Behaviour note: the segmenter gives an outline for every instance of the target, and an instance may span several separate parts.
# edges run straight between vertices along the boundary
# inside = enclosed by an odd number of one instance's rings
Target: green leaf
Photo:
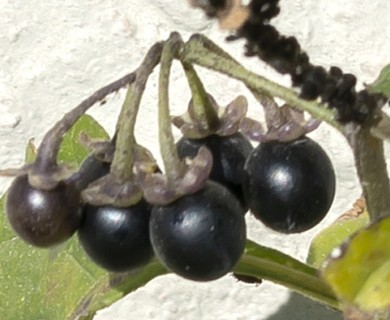
[[[372,84],[367,86],[369,90],[370,91],[376,93],[381,93],[390,98],[390,64],[389,64],[382,69],[378,77]]]
[[[85,115],[79,119],[72,128],[68,131],[63,140],[57,158],[60,163],[65,163],[69,165],[73,165],[77,166],[87,157],[90,152],[80,143],[79,138],[81,133],[84,132],[91,138],[94,139],[109,140],[109,136],[103,127],[101,127],[99,123],[89,115]]]
[[[364,213],[355,218],[353,218],[346,220],[341,220],[337,221],[328,227],[324,229],[318,234],[315,237],[312,241],[309,250],[307,261],[307,263],[314,267],[319,268],[326,260],[334,248],[339,246],[349,237],[354,233],[362,228],[368,224],[369,220],[368,213],[364,211]]]
[[[36,248],[26,244],[17,237],[11,229],[5,215],[4,209],[5,195],[0,201],[0,319],[15,320],[25,319],[40,320],[87,319],[91,319],[97,310],[109,305],[131,291],[143,285],[156,276],[167,272],[157,261],[153,261],[143,269],[131,274],[125,274],[111,275],[97,266],[87,258],[79,244],[76,236],[64,244],[56,248],[48,250]],[[65,137],[59,157],[61,162],[72,160],[74,164],[78,164],[86,157],[87,151],[78,143],[78,132],[84,131],[94,138],[107,139],[107,135],[102,127],[89,116],[84,116]],[[31,143],[26,150],[29,162],[35,155]]]
[[[348,241],[333,251],[330,258],[322,272],[322,277],[327,281],[339,298],[345,305],[354,307],[362,311],[374,313],[385,311],[390,308],[390,252],[389,248],[390,238],[390,216],[377,222],[358,232]]]

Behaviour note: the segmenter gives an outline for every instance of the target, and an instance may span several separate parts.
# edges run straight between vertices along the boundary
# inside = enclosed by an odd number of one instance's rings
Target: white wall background
[[[255,59],[242,59],[242,43],[228,44],[223,42],[224,35],[214,23],[205,20],[202,13],[189,8],[186,1],[168,0],[84,0],[43,1],[39,0],[0,0],[0,168],[22,164],[25,142],[33,136],[39,142],[46,130],[66,112],[95,90],[123,75],[137,66],[148,48],[155,42],[166,38],[172,30],[179,31],[185,39],[194,32],[201,32],[210,37],[236,57],[260,73],[285,84],[290,83]],[[247,319],[266,320],[338,319],[334,313],[285,289],[267,282],[257,286],[238,283],[229,276],[215,282],[198,284],[170,275],[158,278],[95,316],[95,320],[162,319]],[[386,0],[347,0],[341,1],[281,0],[282,13],[274,22],[282,32],[297,37],[314,62],[325,66],[336,65],[343,67],[344,71],[356,74],[362,82],[371,82],[385,64],[390,63],[390,2]],[[337,195],[330,213],[321,225],[328,224],[349,207],[360,194],[351,154],[343,138],[325,124],[311,136],[316,138],[328,152],[334,163],[337,173]],[[303,234],[287,236],[268,231],[248,216],[249,236],[253,239],[304,260],[310,240],[321,226]],[[144,98],[137,128],[140,142],[157,152],[156,132],[150,132],[156,121],[156,90],[153,77]],[[224,105],[243,88],[239,83],[203,70],[201,75],[211,93]],[[96,106],[92,113],[112,133],[124,92],[112,96],[104,106]],[[172,114],[183,112],[189,98],[189,92],[180,70],[175,68],[172,79]],[[0,194],[6,190],[11,179],[0,178]],[[258,106],[251,100],[251,114],[259,114]]]

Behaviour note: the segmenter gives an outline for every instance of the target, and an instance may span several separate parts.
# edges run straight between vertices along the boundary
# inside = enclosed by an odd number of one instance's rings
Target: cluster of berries
[[[155,254],[167,268],[188,279],[203,281],[216,279],[231,271],[243,253],[246,239],[245,213],[248,209],[268,227],[283,233],[302,232],[316,225],[326,214],[333,200],[335,185],[335,175],[329,159],[323,149],[315,142],[304,136],[292,142],[271,141],[262,143],[254,150],[249,140],[240,133],[235,133],[229,136],[212,135],[199,139],[182,138],[176,143],[178,155],[182,158],[194,158],[202,146],[209,149],[213,157],[210,179],[200,191],[185,195],[167,205],[153,205],[142,199],[134,205],[123,207],[112,205],[93,205],[82,201],[81,192],[95,181],[109,173],[110,165],[91,155],[83,163],[76,174],[48,190],[42,190],[31,185],[27,174],[19,175],[13,182],[8,192],[6,210],[9,221],[19,236],[29,243],[41,247],[49,247],[66,240],[77,231],[81,245],[92,260],[102,267],[112,272],[125,272],[144,266]]]
[[[66,115],[48,131],[38,149],[35,161],[20,168],[8,171],[17,176],[8,191],[6,209],[9,222],[17,234],[28,243],[40,247],[49,247],[67,240],[76,232],[82,246],[93,261],[110,272],[127,272],[144,266],[155,256],[171,271],[185,278],[198,281],[214,280],[232,271],[244,252],[246,241],[245,214],[248,210],[269,228],[282,233],[297,233],[310,229],[322,220],[331,206],[335,191],[335,174],[331,162],[323,149],[305,135],[303,114],[286,105],[280,108],[272,99],[266,112],[268,131],[255,149],[241,129],[244,122],[253,120],[246,118],[247,102],[241,95],[225,108],[220,108],[212,97],[206,93],[192,66],[187,65],[185,71],[191,74],[190,86],[196,86],[186,114],[170,119],[168,103],[159,103],[160,144],[166,173],[162,173],[150,152],[136,143],[134,133],[127,125],[126,116],[135,124],[136,107],[131,103],[139,104],[143,90],[131,91],[132,87],[145,88],[146,81],[155,66],[160,63],[159,91],[169,84],[166,55],[174,41],[180,41],[180,36],[174,32],[166,43],[157,43],[151,48],[137,71],[101,89]],[[104,99],[106,95],[132,82],[122,111],[117,133],[110,141],[101,141],[76,172],[57,162],[57,156],[63,136],[93,104]],[[172,123],[181,129],[183,136],[175,145],[171,131]],[[297,130],[289,131],[285,128],[302,128],[297,136]],[[276,137],[283,137],[283,141],[278,141]]]

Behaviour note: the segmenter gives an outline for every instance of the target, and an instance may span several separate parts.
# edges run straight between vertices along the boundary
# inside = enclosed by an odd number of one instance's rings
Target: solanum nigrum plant
[[[229,24],[236,32],[231,38],[243,37],[248,40],[247,54],[257,56],[280,72],[291,75],[296,92],[278,85],[247,70],[208,39],[196,34],[185,44],[175,32],[163,46],[160,42],[151,49],[141,67],[114,88],[132,82],[117,125],[118,139],[112,145],[108,167],[95,155],[86,159],[77,173],[59,168],[54,160],[58,150],[58,142],[72,123],[73,116],[68,115],[52,133],[57,143],[41,146],[35,163],[16,171],[19,175],[11,187],[7,205],[14,211],[18,192],[37,195],[28,201],[34,201],[48,191],[51,200],[59,187],[57,205],[67,201],[68,206],[50,207],[49,231],[62,216],[58,211],[79,212],[82,206],[84,213],[76,215],[80,243],[92,261],[85,260],[76,240],[56,256],[28,266],[39,271],[39,300],[46,307],[47,296],[61,298],[71,290],[56,269],[67,259],[71,260],[64,273],[74,272],[83,282],[71,303],[71,318],[92,314],[97,308],[112,302],[122,293],[126,293],[158,275],[173,272],[185,278],[200,281],[214,280],[231,272],[246,281],[260,283],[262,279],[276,282],[343,312],[346,319],[355,319],[356,314],[365,319],[384,319],[390,307],[389,291],[386,279],[389,257],[385,245],[389,241],[390,219],[384,218],[359,232],[347,242],[342,242],[351,233],[348,225],[336,225],[344,230],[342,239],[330,229],[336,245],[325,250],[317,245],[323,237],[318,238],[311,250],[315,261],[301,262],[278,251],[247,240],[243,207],[233,195],[229,172],[220,164],[231,161],[228,167],[243,179],[234,182],[234,187],[243,184],[243,193],[252,213],[272,229],[287,233],[301,232],[318,223],[329,208],[334,194],[334,173],[331,163],[321,147],[305,135],[319,124],[315,121],[306,121],[296,108],[330,124],[344,134],[352,148],[369,215],[373,221],[390,212],[390,188],[383,156],[383,143],[378,137],[387,137],[388,118],[379,110],[383,100],[368,90],[355,92],[355,78],[334,67],[327,72],[321,67],[313,66],[294,38],[281,36],[268,22],[279,12],[278,0],[253,0],[246,6],[239,1],[192,1],[206,10],[207,14]],[[265,108],[268,132],[264,132],[257,121],[245,118],[246,101],[240,96],[222,112],[205,91],[193,68],[193,63],[214,70],[243,82]],[[147,79],[157,63],[161,63],[159,83],[159,143],[166,172],[160,174],[151,155],[137,144],[133,134],[137,112]],[[174,124],[181,128],[185,137],[175,146],[172,134],[168,103],[169,69],[174,58],[182,63],[191,88],[192,100],[187,114],[173,119]],[[39,246],[49,246],[63,241],[75,231],[57,232],[48,242],[38,231],[43,222],[30,223],[34,229],[33,240],[26,240]],[[113,85],[99,91],[77,109],[80,114],[112,90]],[[220,156],[226,148],[234,149],[229,140],[238,136],[242,149],[229,161]],[[224,179],[222,185],[210,179],[222,168]],[[270,97],[279,97],[287,104],[279,108]],[[257,148],[246,147],[248,138],[260,142]],[[185,144],[188,151],[181,160],[177,153]],[[129,272],[109,275],[95,266],[94,262],[110,272]],[[70,218],[60,225],[63,231],[74,221]],[[32,210],[21,209],[23,216],[31,217]],[[362,220],[350,230],[358,230],[366,221]],[[14,278],[0,275],[0,282]],[[317,96],[329,105],[313,101]],[[332,252],[329,258],[320,256],[325,252]],[[26,191],[18,185],[32,187]],[[213,161],[218,169],[214,174]],[[9,250],[10,258],[16,252]],[[19,221],[18,215],[10,214]]]

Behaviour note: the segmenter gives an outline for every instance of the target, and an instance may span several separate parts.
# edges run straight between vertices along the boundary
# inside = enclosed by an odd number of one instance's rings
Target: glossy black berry
[[[242,206],[247,209],[244,198],[242,187],[243,167],[248,156],[253,149],[253,147],[249,141],[240,133],[237,133],[230,136],[224,137],[216,135],[211,135],[205,138],[197,139],[181,138],[177,143],[177,150],[180,158],[188,157],[192,158],[195,157],[200,147],[205,146],[211,151],[213,158],[213,164],[210,175],[211,180],[218,182],[228,188],[239,200]]]
[[[242,209],[237,199],[224,187],[214,182],[209,181],[204,188],[194,194],[184,196],[167,206],[157,206],[153,208],[150,221],[150,234],[152,245],[157,256],[166,267],[182,277],[197,281],[207,281],[219,278],[231,271],[240,258],[244,249],[246,237],[246,227]]]
[[[108,271],[115,272],[123,272],[130,271],[143,266],[149,262],[153,255],[153,251],[149,239],[149,221],[151,207],[143,200],[138,203],[130,207],[124,208],[109,206],[98,207],[90,205],[86,205],[82,222],[78,232],[79,239],[82,246],[90,258],[97,264]]]
[[[70,238],[79,226],[81,215],[80,196],[78,190],[71,185],[61,182],[53,189],[48,191],[36,189],[29,184],[27,175],[22,175],[15,178],[8,191],[6,203],[6,211],[8,219],[12,227],[20,237],[30,244],[40,247],[48,247],[62,242]]]
[[[335,192],[335,175],[333,167],[329,158],[323,149],[315,142],[306,136],[291,142],[285,143],[274,141],[260,144],[250,155],[245,165],[245,177],[243,187],[251,212],[268,227],[274,230],[285,233],[298,233],[310,229],[322,220],[331,206]]]

